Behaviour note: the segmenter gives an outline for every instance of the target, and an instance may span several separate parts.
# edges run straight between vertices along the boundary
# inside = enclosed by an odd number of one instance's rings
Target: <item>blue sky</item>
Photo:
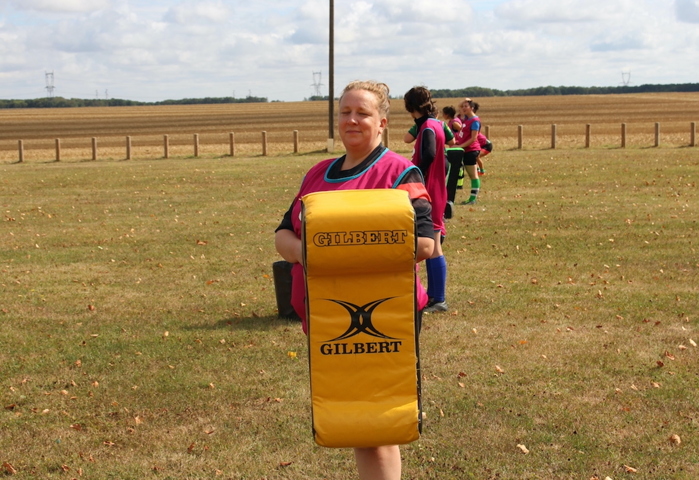
[[[53,72],[54,95],[70,98],[119,98],[146,101],[212,96],[257,96],[286,101],[301,100],[315,93],[313,72],[320,72],[321,94],[328,94],[328,2],[324,0],[172,0],[0,0],[0,99],[46,97],[46,72]],[[432,0],[416,2],[401,0],[335,0],[335,94],[351,79],[374,79],[386,82],[397,96],[416,84],[434,88],[488,87],[505,90],[543,86],[616,86],[627,80],[632,84],[699,83],[699,0]]]

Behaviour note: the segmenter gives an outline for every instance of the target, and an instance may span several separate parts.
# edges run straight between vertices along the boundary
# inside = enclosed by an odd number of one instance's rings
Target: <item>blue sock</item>
[[[447,265],[445,257],[443,255],[436,258],[426,260],[426,265],[428,276],[428,296],[437,302],[441,302],[445,301],[447,273]]]

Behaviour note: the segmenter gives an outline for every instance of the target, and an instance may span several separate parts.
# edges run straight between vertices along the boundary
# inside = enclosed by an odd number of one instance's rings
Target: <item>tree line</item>
[[[461,89],[431,89],[432,97],[438,98],[479,97],[514,96],[537,96],[560,95],[587,95],[641,93],[680,92],[699,92],[699,83],[687,83],[685,84],[650,84],[635,86],[598,87],[552,86],[539,87],[527,89],[507,90],[500,90],[481,87],[469,87]]]
[[[176,100],[167,100],[156,102],[143,102],[131,100],[119,99],[82,99],[72,98],[68,99],[61,97],[47,97],[35,99],[13,100],[0,100],[0,108],[61,108],[84,107],[104,107],[137,106],[178,105],[201,104],[222,104],[245,103],[267,103],[268,99],[264,97],[249,96],[244,98],[223,97],[188,98]]]
[[[648,84],[636,86],[627,85],[612,87],[547,86],[527,89],[503,90],[475,86],[458,89],[431,89],[433,98],[486,97],[572,95],[591,95],[639,93],[681,92],[699,92],[699,83],[686,83],[684,84]],[[207,104],[260,103],[267,103],[269,98],[263,97],[248,96],[243,98],[225,97],[188,98],[176,100],[167,100],[156,102],[144,102],[121,99],[83,99],[56,97],[20,100],[0,100],[0,108],[50,108],[95,107],[141,106],[176,105]],[[306,101],[314,101],[327,100],[328,96],[312,96],[304,99]]]

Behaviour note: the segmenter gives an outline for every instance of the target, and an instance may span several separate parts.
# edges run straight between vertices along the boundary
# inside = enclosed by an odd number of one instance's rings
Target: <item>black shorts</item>
[[[493,148],[493,146],[491,142],[488,142],[483,146],[481,150],[486,150],[484,151],[492,152]]]
[[[477,159],[480,152],[480,150],[475,150],[477,151],[469,151],[464,153],[463,161],[463,165],[470,166],[475,166],[477,163]]]

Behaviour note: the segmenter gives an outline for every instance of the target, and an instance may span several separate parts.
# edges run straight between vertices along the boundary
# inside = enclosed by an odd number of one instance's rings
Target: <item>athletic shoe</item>
[[[471,200],[462,202],[462,205],[473,205],[477,203],[477,200],[475,199]]]
[[[447,301],[437,302],[433,299],[428,302],[428,303],[423,312],[425,313],[429,313],[446,312],[448,309]]]
[[[454,206],[453,202],[449,201],[448,201],[445,208],[444,214],[444,218],[447,219],[451,219],[453,215],[453,206]]]

